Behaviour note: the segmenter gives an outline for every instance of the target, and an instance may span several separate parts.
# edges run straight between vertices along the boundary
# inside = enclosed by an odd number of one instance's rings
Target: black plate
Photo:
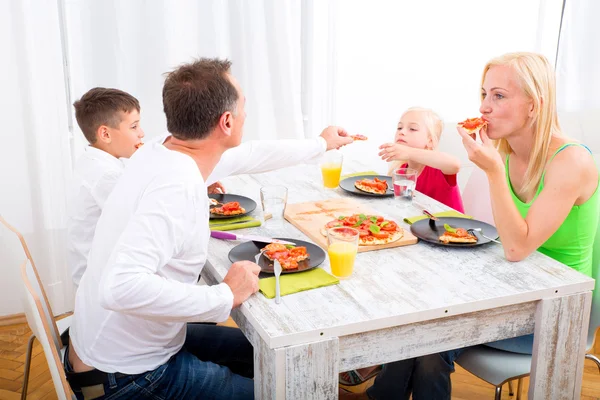
[[[490,240],[481,236],[481,233],[491,238],[498,239],[498,233],[495,227],[487,223],[473,219],[454,217],[439,217],[435,224],[437,230],[432,229],[427,218],[416,222],[411,225],[411,231],[414,235],[423,240],[429,242],[444,246],[453,247],[472,247],[491,242]],[[478,243],[444,243],[439,241],[439,236],[442,236],[445,231],[444,224],[448,224],[454,228],[462,228],[466,229],[481,228],[483,232],[473,232],[478,239]]]
[[[353,194],[366,196],[371,197],[387,197],[394,196],[393,189],[393,184],[392,177],[388,176],[380,175],[361,175],[347,178],[342,180],[339,185],[342,189],[348,192]],[[363,179],[372,179],[376,177],[381,180],[386,180],[388,184],[388,189],[386,194],[376,194],[367,192],[360,190],[355,187],[355,181]]]
[[[227,216],[210,213],[210,219],[222,219],[239,217],[245,215],[246,215],[255,210],[257,205],[255,201],[247,197],[231,194],[209,194],[208,197],[216,200],[222,203],[232,202],[235,201],[240,203],[241,207],[243,207],[247,212],[233,216]]]
[[[313,243],[300,240],[288,238],[275,238],[278,239],[292,242],[299,246],[305,246],[309,255],[308,259],[300,262],[298,268],[293,270],[283,270],[281,274],[290,273],[294,273],[309,270],[318,266],[325,260],[326,254],[324,250]],[[255,261],[255,257],[263,246],[261,243],[259,248],[255,242],[244,242],[231,249],[228,255],[230,261],[235,262],[244,260]],[[262,272],[274,274],[273,267],[273,262],[266,258],[263,253],[259,259],[258,265],[261,267]]]

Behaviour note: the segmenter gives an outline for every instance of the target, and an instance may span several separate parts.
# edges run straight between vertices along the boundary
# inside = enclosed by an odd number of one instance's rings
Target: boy
[[[120,158],[129,158],[142,144],[144,133],[140,125],[140,106],[138,100],[126,92],[116,89],[98,87],[90,90],[74,103],[76,118],[79,126],[89,143],[84,154],[77,161],[74,174],[73,201],[70,208],[67,229],[68,262],[74,284],[78,286],[87,265],[88,256],[92,243],[96,226],[105,202],[122,173],[124,166]]]

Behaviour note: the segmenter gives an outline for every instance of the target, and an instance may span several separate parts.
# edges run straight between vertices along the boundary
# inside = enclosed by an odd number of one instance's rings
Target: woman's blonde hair
[[[546,165],[552,136],[561,134],[556,107],[556,97],[555,76],[553,68],[545,57],[539,54],[524,52],[507,53],[489,61],[484,68],[482,76],[482,87],[487,73],[492,66],[509,66],[516,72],[521,86],[527,96],[532,100],[534,116],[531,122],[534,132],[534,143],[531,153],[531,157],[524,176],[524,182],[519,194],[528,197],[536,191],[540,183],[542,175]],[[500,139],[496,143],[498,149],[504,157],[512,152],[511,148],[506,139]]]
[[[443,129],[443,122],[439,115],[431,109],[419,107],[411,107],[405,111],[402,115],[400,119],[405,115],[410,112],[417,112],[422,114],[423,116],[425,127],[427,129],[428,135],[432,142],[432,149],[437,148],[440,140]],[[394,170],[398,169],[398,168],[407,161],[396,161],[391,164],[389,170],[390,175]]]

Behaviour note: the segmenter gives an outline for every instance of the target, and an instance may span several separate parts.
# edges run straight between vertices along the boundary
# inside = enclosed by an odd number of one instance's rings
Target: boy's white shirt
[[[83,276],[76,298],[74,318],[71,328],[71,339],[75,350],[84,363],[103,371],[136,374],[157,368],[181,349],[185,339],[185,322],[226,320],[231,310],[233,294],[227,285],[199,286],[196,281],[206,261],[209,240],[207,183],[203,180],[197,166],[189,156],[166,149],[160,142],[146,145],[133,156],[119,181],[106,201],[106,207],[98,222],[89,259],[89,268]],[[324,153],[326,145],[322,138],[314,140],[277,141],[279,146],[273,147],[276,141],[250,142],[224,153],[213,175],[215,181],[235,173],[263,171],[314,159]]]
[[[121,160],[102,150],[88,146],[83,154],[76,162],[72,187],[70,195],[67,228],[67,261],[74,284],[77,288],[87,265],[87,261],[97,223],[106,200],[112,191],[123,171],[124,165]]]
[[[118,159],[108,153],[89,145],[76,164],[67,225],[67,260],[74,284],[77,289],[86,268],[95,230],[105,202],[115,186],[129,160],[124,158]],[[300,163],[313,161],[326,151],[327,143],[321,136],[313,140],[286,140],[252,141],[246,142],[235,148],[226,151],[212,173],[206,181],[207,186],[229,176],[247,173],[260,173]],[[170,134],[163,134],[147,142],[145,146],[164,142]]]

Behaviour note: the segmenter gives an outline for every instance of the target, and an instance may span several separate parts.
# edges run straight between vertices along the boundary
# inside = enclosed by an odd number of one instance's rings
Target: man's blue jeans
[[[253,370],[253,348],[239,329],[199,324],[188,324],[186,341],[182,350],[174,356],[165,364],[152,371],[136,375],[130,375],[116,379],[113,374],[109,374],[109,382],[104,384],[105,395],[100,398],[113,400],[130,399],[239,399],[254,399]],[[83,399],[82,393],[75,393],[78,399]]]

